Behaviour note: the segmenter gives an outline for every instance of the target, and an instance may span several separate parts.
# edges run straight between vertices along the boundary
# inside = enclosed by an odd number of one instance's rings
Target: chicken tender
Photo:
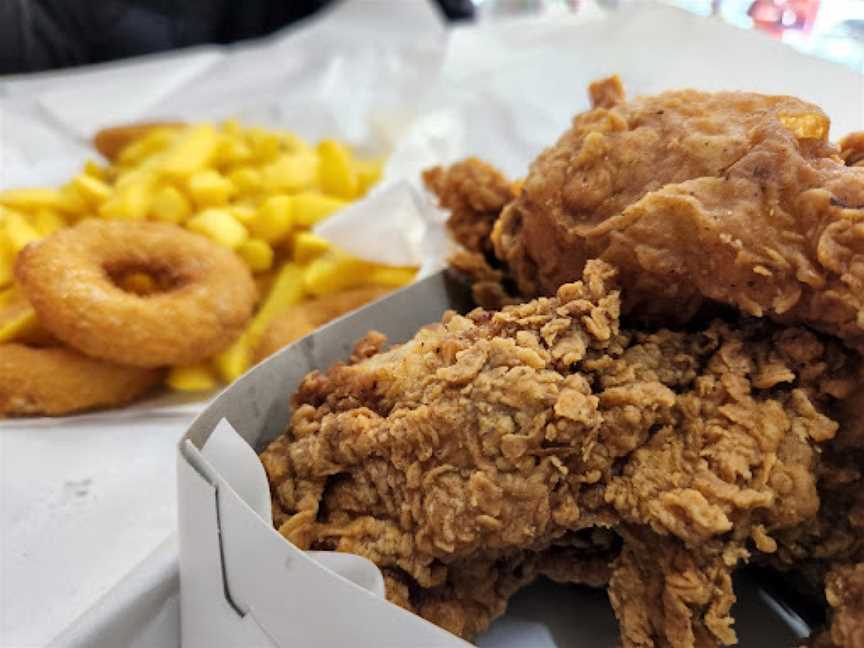
[[[297,392],[291,426],[260,455],[271,484],[275,525],[285,537],[301,548],[345,551],[368,557],[386,572],[390,599],[465,637],[472,637],[503,611],[509,595],[541,573],[562,580],[608,585],[625,646],[710,646],[734,642],[731,573],[755,545],[771,550],[774,535],[814,518],[819,508],[816,473],[819,446],[834,437],[839,425],[828,413],[838,395],[852,392],[859,360],[836,342],[806,330],[753,321],[734,327],[719,320],[693,331],[637,332],[619,326],[621,295],[612,267],[592,260],[580,282],[562,285],[554,296],[492,312],[478,309],[466,316],[448,314],[441,323],[421,330],[410,342],[386,350],[381,335],[371,335],[358,348],[353,363],[308,375]]]

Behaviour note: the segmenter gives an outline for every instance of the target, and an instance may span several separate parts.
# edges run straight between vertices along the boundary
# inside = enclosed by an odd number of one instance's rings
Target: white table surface
[[[175,444],[192,418],[188,415],[148,421],[130,421],[124,426],[95,417],[64,421],[60,426],[5,424],[0,429],[0,468],[3,486],[0,498],[0,647],[19,648],[43,646],[80,615],[153,550],[176,526]]]

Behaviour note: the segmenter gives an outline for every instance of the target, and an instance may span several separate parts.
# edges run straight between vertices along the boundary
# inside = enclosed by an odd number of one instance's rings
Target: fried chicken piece
[[[826,577],[826,598],[832,612],[831,626],[810,639],[805,645],[811,648],[864,648],[864,561],[856,564],[835,564]]]
[[[839,150],[827,141],[829,120],[818,107],[794,98],[735,92],[706,93],[688,89],[622,102],[612,81],[592,86],[595,108],[574,118],[570,129],[532,164],[520,194],[504,208],[492,234],[496,256],[515,279],[522,296],[553,295],[559,286],[580,276],[587,260],[598,257],[617,267],[628,290],[624,297],[623,311],[661,325],[689,320],[706,298],[733,306],[746,314],[813,326],[862,348],[864,342],[864,235],[859,224],[864,216],[864,167],[845,166]],[[844,148],[847,163],[858,163],[860,139],[849,139]]]
[[[505,288],[508,278],[504,271],[492,267],[486,257],[480,253],[461,250],[455,253],[449,260],[450,267],[466,278],[470,282],[473,300],[477,306],[490,310],[499,310],[505,306],[519,303],[523,300],[508,293]]]
[[[555,582],[569,584],[579,584],[594,587],[604,587],[609,583],[612,573],[612,564],[620,553],[620,537],[611,530],[600,527],[594,527],[570,533],[556,540],[553,546],[539,554],[536,565],[537,573]]]
[[[816,445],[833,437],[838,424],[825,414],[838,390],[849,392],[857,374],[857,356],[808,331],[756,322],[734,327],[717,321],[699,331],[642,333],[619,329],[620,297],[611,267],[598,261],[587,264],[582,281],[562,286],[554,296],[492,312],[477,310],[464,317],[452,313],[405,344],[369,355],[381,347],[380,336],[367,343],[356,363],[309,374],[300,387],[290,428],[260,455],[272,488],[274,520],[281,534],[301,548],[347,551],[370,559],[408,588],[392,586],[391,599],[469,638],[503,610],[507,598],[532,572],[511,573],[520,560],[533,560],[537,572],[609,583],[626,646],[706,646],[733,641],[729,576],[751,544],[771,547],[772,535],[814,517],[819,506],[815,477]],[[567,574],[553,558],[562,551],[595,556],[604,554],[573,541],[593,528],[611,529],[623,544],[608,552],[604,568]],[[662,620],[646,622],[643,613],[659,594],[667,607]],[[472,575],[462,590],[461,573],[482,564],[485,576]],[[487,591],[479,608],[474,591]]]
[[[837,451],[831,443],[823,450],[816,472],[821,505],[818,514],[804,523],[786,530],[777,536],[779,546],[773,564],[797,568],[810,573],[814,585],[821,586],[822,578],[831,562],[864,562],[864,473],[864,452]]]
[[[843,621],[841,616],[830,613],[835,604],[831,603],[831,573],[835,570],[858,564],[864,566],[864,426],[860,415],[864,404],[864,389],[860,385],[846,397],[842,390],[838,394],[842,398],[831,411],[841,426],[834,438],[822,448],[816,470],[820,507],[817,516],[799,525],[779,532],[776,536],[778,550],[757,558],[784,572],[794,572],[791,586],[813,602],[823,598],[822,602],[828,609],[829,630],[811,640],[811,646],[851,646],[860,645],[850,641],[834,644],[831,639],[832,629],[839,622],[845,627],[838,636],[850,637],[858,633],[864,638],[864,615],[859,615],[854,633],[851,619]]]
[[[579,534],[580,538],[565,538],[562,545],[556,545],[540,552],[519,552],[513,555],[473,558],[448,564],[446,583],[430,588],[420,587],[400,570],[388,568],[383,569],[388,599],[413,613],[417,614],[459,636],[472,637],[486,629],[493,620],[504,613],[509,597],[541,575],[557,582],[602,587],[608,583],[611,572],[611,564],[617,555],[617,547],[611,532],[601,529],[593,529]]]
[[[589,86],[589,95],[592,107],[609,109],[620,103],[623,103],[625,99],[625,93],[623,85],[620,79],[617,75],[593,82]]]
[[[506,207],[493,232],[497,254],[505,263],[476,254],[463,254],[450,263],[473,279],[475,294],[492,306],[515,301],[503,286],[515,276],[523,295],[552,294],[561,283],[579,275],[587,259],[600,256],[621,268],[628,287],[623,308],[644,321],[684,322],[700,309],[706,297],[728,303],[750,313],[789,322],[803,321],[837,334],[861,349],[860,305],[862,264],[858,261],[856,220],[861,218],[862,175],[852,167],[864,167],[864,133],[854,133],[841,140],[838,151],[827,143],[828,121],[817,107],[789,98],[729,93],[714,95],[685,91],[625,103],[620,80],[614,77],[589,86],[594,111],[575,117],[572,129],[535,163],[520,196]],[[864,559],[864,483],[859,474],[863,459],[840,455],[864,447],[864,390],[848,397],[848,380],[843,385],[825,386],[834,398],[846,398],[835,412],[843,427],[827,458],[819,464],[821,508],[816,517],[781,534],[780,545],[760,532],[753,538],[775,565],[797,569],[819,590],[834,565]]]
[[[519,552],[514,556],[474,559],[449,564],[446,582],[431,588],[418,587],[414,581],[398,570],[384,568],[386,591],[389,600],[459,636],[473,636],[486,629],[493,620],[504,612],[508,599],[522,587],[535,579],[538,573],[536,556],[525,552]]]
[[[262,335],[254,354],[255,362],[259,362],[293,342],[311,333],[319,327],[392,291],[392,288],[377,286],[364,286],[326,295],[294,305],[283,314],[275,318]]]
[[[623,645],[629,646],[678,645],[705,647],[734,644],[736,639],[729,610],[735,601],[728,559],[735,561],[746,555],[743,549],[738,549],[739,556],[709,555],[688,549],[685,545],[642,529],[622,530],[626,538],[623,551],[614,566],[609,589],[610,600],[621,625]],[[693,616],[696,609],[700,612],[694,622]]]
[[[475,158],[469,158],[447,168],[435,167],[423,172],[423,179],[428,189],[437,195],[441,207],[450,211],[447,227],[454,239],[469,251],[488,254],[492,252],[491,234],[493,226],[504,206],[516,196],[514,185],[496,169],[487,163]]]
[[[776,533],[777,550],[757,558],[784,572],[793,572],[795,577],[791,585],[814,602],[821,598],[828,609],[829,629],[813,639],[809,645],[816,646],[847,648],[864,646],[864,616],[841,613],[844,608],[855,609],[851,599],[840,599],[836,593],[839,587],[835,573],[844,573],[848,569],[864,569],[864,445],[854,446],[844,436],[844,424],[836,436],[822,451],[816,472],[821,505],[817,515],[801,524]],[[864,590],[859,586],[859,595],[864,595]],[[864,599],[859,599],[859,605],[864,607]],[[845,421],[841,413],[840,422]]]
[[[835,645],[845,648],[864,648],[864,562],[853,565],[846,565],[834,568],[828,575],[826,589],[827,599],[833,610],[833,620],[830,632],[831,638]]]
[[[424,172],[423,179],[428,189],[436,195],[440,206],[450,211],[447,228],[454,240],[464,247],[450,259],[450,266],[467,277],[471,284],[473,296],[477,305],[489,309],[498,309],[522,300],[511,296],[503,286],[511,282],[494,255],[491,234],[493,226],[501,211],[517,194],[517,187],[500,172],[490,165],[475,158],[468,158],[449,167],[435,167]]]
[[[844,161],[847,166],[864,166],[864,132],[854,132],[841,139],[838,145],[840,149],[840,156]]]

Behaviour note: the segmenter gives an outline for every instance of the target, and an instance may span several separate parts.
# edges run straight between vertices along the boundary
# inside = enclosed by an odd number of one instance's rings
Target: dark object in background
[[[0,0],[0,74],[29,72],[88,64],[209,43],[227,43],[266,35],[332,4],[337,0]],[[449,19],[467,18],[473,16],[473,3],[469,0],[435,0]],[[342,0],[349,3],[363,0]],[[387,0],[397,2],[416,0]]]
[[[461,20],[474,18],[475,13],[475,4],[474,0],[435,0],[448,19],[453,20]]]

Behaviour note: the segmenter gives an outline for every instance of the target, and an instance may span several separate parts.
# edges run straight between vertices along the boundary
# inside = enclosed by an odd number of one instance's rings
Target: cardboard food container
[[[307,372],[328,367],[348,357],[355,342],[374,328],[394,342],[408,340],[422,325],[438,320],[447,308],[465,312],[472,306],[465,287],[442,271],[331,324],[292,345],[254,368],[221,394],[194,422],[178,445],[179,538],[182,646],[186,648],[256,647],[313,648],[352,646],[383,648],[456,648],[470,644],[385,600],[383,577],[375,565],[364,558],[340,552],[302,552],[284,539],[272,526],[268,482],[256,454],[285,429],[291,415],[290,398]],[[517,595],[507,614],[477,641],[480,646],[513,647],[610,647],[617,644],[617,629],[604,593],[575,586],[537,585]],[[735,584],[739,597],[737,628],[742,646],[788,646],[808,632],[805,624],[747,580]]]

